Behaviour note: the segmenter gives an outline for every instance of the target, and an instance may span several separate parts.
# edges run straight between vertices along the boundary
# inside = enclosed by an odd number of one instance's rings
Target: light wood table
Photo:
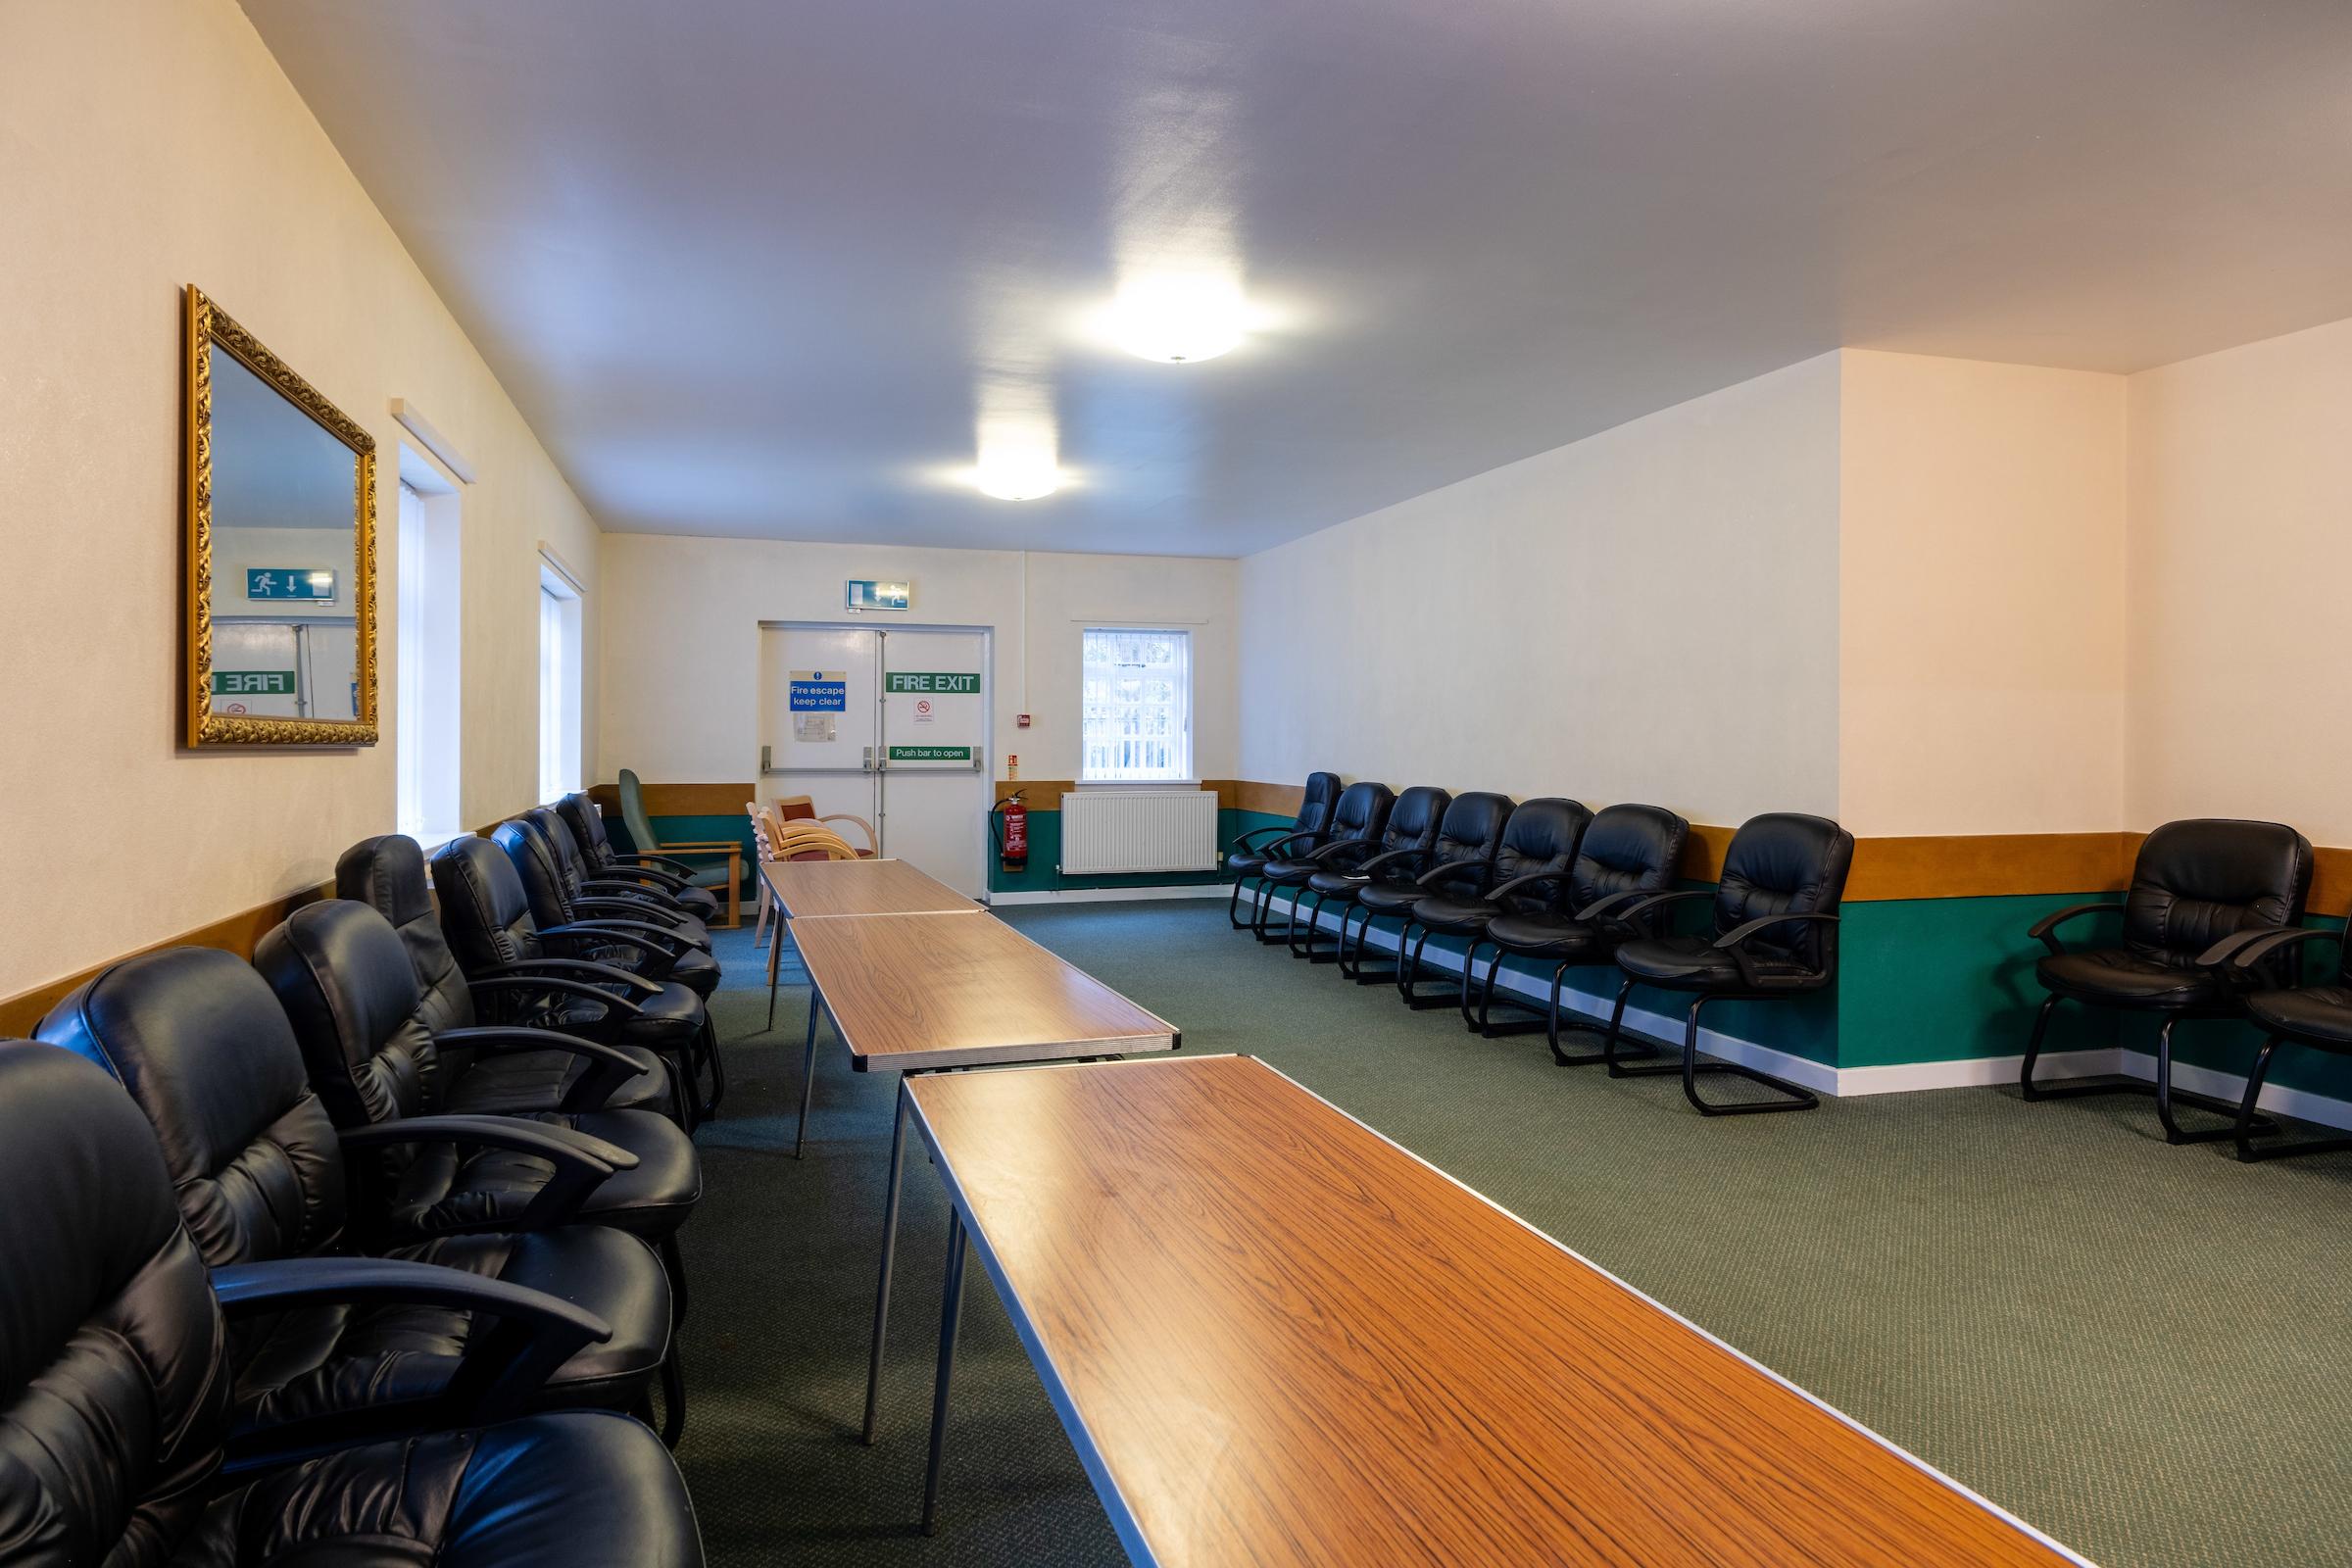
[[[1997,1568],[2083,1561],[1257,1061],[1216,1056],[907,1079],[901,1091],[954,1202],[924,1517],[934,1523],[966,1241],[995,1284],[1126,1549],[1137,1564],[1518,1564],[1765,1568]]]
[[[863,1436],[870,1445],[876,1433],[880,1369],[888,1317],[907,1118],[905,1085],[915,1075],[985,1066],[1176,1051],[1181,1032],[984,911],[823,916],[792,919],[789,929],[813,982],[795,1157],[802,1153],[815,1067],[819,1009],[829,1015],[856,1071],[897,1070],[904,1076],[890,1153]]]
[[[983,906],[902,859],[862,858],[850,860],[760,860],[760,871],[785,916],[806,918],[922,912],[983,912]],[[771,939],[767,962],[770,997],[768,1027],[773,1029],[783,933],[780,928]]]

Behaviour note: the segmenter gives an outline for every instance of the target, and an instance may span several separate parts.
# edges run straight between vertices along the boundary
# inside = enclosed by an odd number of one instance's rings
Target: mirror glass
[[[361,716],[357,501],[360,456],[218,342],[208,343],[211,385],[211,711],[217,714],[350,722]]]

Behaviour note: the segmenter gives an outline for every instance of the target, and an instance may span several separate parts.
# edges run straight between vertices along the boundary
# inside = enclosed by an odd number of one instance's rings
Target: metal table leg
[[[894,1131],[887,1179],[880,1270],[869,1353],[869,1372],[861,1440],[869,1447],[877,1441],[878,1394],[892,1283],[907,1118],[907,1096],[905,1076],[901,1077],[894,1118]]]
[[[784,922],[779,914],[771,939],[767,958],[767,976],[770,988],[770,994],[766,1029],[772,1032],[777,999],[781,944],[784,937]]]
[[[960,1209],[952,1209],[949,1249],[943,1296],[939,1355],[921,1524],[924,1535],[936,1535],[938,1499],[967,1247]]]
[[[794,1152],[795,1159],[801,1158],[811,1096],[816,1049],[817,1029],[820,996],[812,980],[804,1061],[804,1083]]]

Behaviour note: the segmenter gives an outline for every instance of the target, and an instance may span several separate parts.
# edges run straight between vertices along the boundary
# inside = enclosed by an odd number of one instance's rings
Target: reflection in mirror
[[[350,722],[360,717],[355,504],[359,456],[218,343],[210,344],[212,394],[211,710],[216,713]]]

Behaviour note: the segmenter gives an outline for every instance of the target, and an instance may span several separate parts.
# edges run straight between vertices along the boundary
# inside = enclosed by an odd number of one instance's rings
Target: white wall
[[[0,582],[11,586],[0,627],[0,861],[9,865],[11,897],[0,902],[0,997],[328,879],[344,846],[393,825],[393,746],[388,738],[375,749],[186,753],[179,748],[180,287],[195,282],[377,439],[380,544],[395,537],[397,438],[387,400],[413,399],[481,471],[465,496],[464,819],[476,824],[528,804],[536,792],[536,543],[545,538],[593,574],[596,527],[231,0],[7,0],[0,14],[0,270],[9,292],[0,320]],[[394,581],[387,553],[379,594],[382,679],[397,660]]]
[[[1195,760],[1200,777],[1232,776],[1237,755],[1235,622],[1239,566],[1230,560],[943,550],[614,534],[603,536],[601,576],[615,608],[605,629],[600,782],[629,766],[650,782],[750,781],[758,771],[760,621],[845,622],[844,584],[850,577],[911,581],[914,605],[906,614],[868,615],[873,623],[993,627],[996,776],[1005,751],[1019,754],[1024,779],[1071,779],[1078,768],[1079,631],[1087,621],[1144,622],[1187,627],[1195,635]],[[1027,732],[1013,726],[1023,710],[1035,719]]]
[[[2352,624],[2352,319],[2142,372],[2131,378],[2128,771],[2130,815],[2135,827],[2188,815],[2250,816],[2287,821],[2320,845],[2352,846],[2352,680],[2346,679],[2346,627]]]
[[[1320,767],[1390,782],[1664,805],[1702,822],[1731,823],[1767,809],[1837,810],[1838,775],[1838,356],[1831,353],[1248,558],[1242,567],[1244,700],[1241,777],[1290,783]]]
[[[2113,831],[2124,826],[2125,377],[1891,353],[1844,350],[1840,427],[1840,820],[1860,836]]]

